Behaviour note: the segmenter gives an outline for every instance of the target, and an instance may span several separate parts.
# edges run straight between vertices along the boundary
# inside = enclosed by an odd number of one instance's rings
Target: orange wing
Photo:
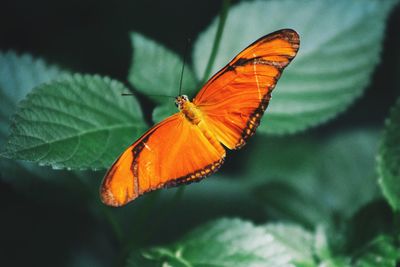
[[[232,61],[209,80],[195,98],[193,102],[204,114],[205,121],[220,142],[230,149],[237,149],[243,146],[248,138],[253,135],[268,104],[271,97],[271,92],[275,86],[283,70],[295,56],[299,47],[299,35],[293,30],[287,29],[283,29],[260,38],[236,56]]]
[[[101,187],[101,199],[105,204],[113,206],[121,206],[147,192],[163,187],[174,186],[182,183],[186,183],[199,180],[215,172],[223,162],[225,155],[225,150],[219,143],[214,141],[206,136],[199,127],[189,122],[182,113],[177,113],[163,121],[149,130],[137,141],[128,148],[122,154],[115,162],[106,174]]]

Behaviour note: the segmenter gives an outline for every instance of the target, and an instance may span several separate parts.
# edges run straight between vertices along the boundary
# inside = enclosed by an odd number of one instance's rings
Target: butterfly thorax
[[[188,120],[192,123],[197,125],[198,124],[199,124],[202,119],[202,115],[200,110],[197,108],[195,104],[190,101],[186,95],[176,96],[175,103],[176,105],[180,111],[185,117]]]

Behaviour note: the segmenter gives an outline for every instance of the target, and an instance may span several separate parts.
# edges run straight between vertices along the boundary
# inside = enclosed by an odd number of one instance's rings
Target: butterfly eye
[[[182,97],[185,101],[189,101],[188,97],[186,95],[182,95]]]

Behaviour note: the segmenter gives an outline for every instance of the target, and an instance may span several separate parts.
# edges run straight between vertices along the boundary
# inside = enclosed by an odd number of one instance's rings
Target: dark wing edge
[[[285,64],[275,64],[271,62],[267,61],[259,61],[259,64],[272,64],[279,69],[279,75],[275,77],[275,81],[274,85],[270,87],[268,91],[263,97],[258,108],[256,108],[250,116],[246,126],[243,130],[242,134],[242,138],[236,146],[235,149],[239,149],[243,147],[248,139],[255,134],[256,130],[260,123],[262,117],[269,104],[271,98],[271,94],[277,83],[283,71],[289,64],[294,58],[297,54],[300,44],[300,38],[297,32],[291,29],[282,29],[267,35],[257,40],[252,44],[247,48],[249,48],[260,42],[261,43],[267,42],[273,39],[278,37],[287,40],[292,46],[295,52],[294,56],[287,56],[288,60]],[[252,64],[252,59],[248,59],[245,64]],[[233,67],[238,63],[238,59],[233,65]],[[229,63],[227,67],[228,69],[231,65]],[[235,61],[236,57],[233,61],[231,62]]]

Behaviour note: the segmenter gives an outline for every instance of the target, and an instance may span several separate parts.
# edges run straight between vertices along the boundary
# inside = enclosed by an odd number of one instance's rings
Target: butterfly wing
[[[259,39],[240,53],[225,67],[210,79],[195,98],[193,102],[201,111],[203,119],[201,127],[192,123],[184,117],[184,113],[178,113],[166,119],[152,128],[122,153],[105,175],[101,188],[101,198],[105,204],[113,206],[121,206],[147,192],[163,187],[196,181],[215,172],[223,162],[225,155],[225,151],[221,144],[216,141],[215,137],[223,144],[231,149],[236,149],[244,145],[246,139],[253,134],[268,104],[273,89],[282,71],[296,55],[299,45],[299,37],[294,30],[280,30]]]
[[[213,173],[219,168],[223,161],[225,156],[225,150],[218,142],[212,142],[204,135],[199,127],[189,122],[182,113],[177,113],[158,124],[145,133],[141,138],[125,150],[108,171],[105,176],[100,190],[102,201],[106,204],[112,206],[121,206],[127,203],[145,193],[162,187],[175,186],[182,183],[186,183],[198,180]]]
[[[253,135],[268,104],[271,97],[271,92],[275,86],[283,70],[295,56],[299,47],[299,35],[293,30],[287,29],[283,29],[260,38],[241,52],[227,65],[210,79],[194,99],[193,103],[200,108],[204,115],[206,123],[213,131],[220,142],[230,149],[237,149],[244,145],[246,140]]]

